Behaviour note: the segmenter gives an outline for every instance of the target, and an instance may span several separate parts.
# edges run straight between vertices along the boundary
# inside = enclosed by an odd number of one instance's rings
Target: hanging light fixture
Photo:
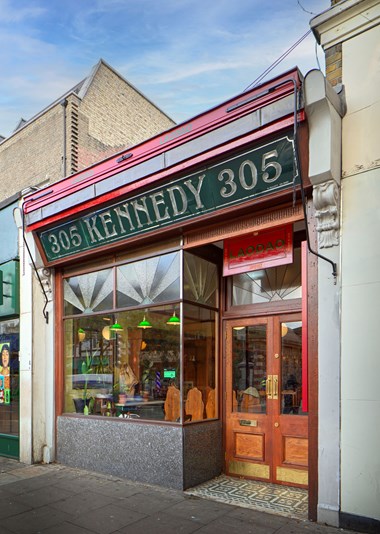
[[[146,319],[145,314],[143,318],[143,320],[136,326],[139,328],[145,329],[152,328],[152,327],[151,323],[147,320]]]
[[[79,328],[78,331],[78,336],[79,342],[83,342],[85,339],[86,335],[85,331],[81,328]]]
[[[119,333],[123,331],[123,328],[119,323],[115,322],[111,327],[110,325],[110,330],[115,333]]]
[[[180,320],[176,315],[174,310],[173,314],[168,320],[166,324],[171,325],[180,325]]]

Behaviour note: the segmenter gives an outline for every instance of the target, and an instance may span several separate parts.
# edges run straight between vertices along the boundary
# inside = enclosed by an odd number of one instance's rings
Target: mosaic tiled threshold
[[[198,486],[188,489],[186,493],[192,495],[242,507],[249,508],[264,512],[271,513],[303,520],[307,520],[308,512],[308,494],[307,490],[249,480],[245,480],[222,475]]]

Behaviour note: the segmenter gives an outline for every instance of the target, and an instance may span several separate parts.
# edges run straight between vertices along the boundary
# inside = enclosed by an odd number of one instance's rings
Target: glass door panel
[[[296,321],[294,322],[281,322],[281,414],[305,414],[302,410],[302,321]]]
[[[266,375],[267,329],[266,325],[260,324],[251,326],[235,326],[232,330],[232,412],[257,413],[266,413]]]

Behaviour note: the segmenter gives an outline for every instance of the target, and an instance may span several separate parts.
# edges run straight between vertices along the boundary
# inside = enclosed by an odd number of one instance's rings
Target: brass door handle
[[[273,398],[273,388],[272,375],[268,375],[266,382],[266,392],[268,400]]]
[[[278,398],[278,379],[278,375],[273,375],[273,399],[277,400]]]

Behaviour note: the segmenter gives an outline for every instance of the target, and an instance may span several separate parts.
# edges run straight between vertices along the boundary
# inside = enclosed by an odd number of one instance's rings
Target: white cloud
[[[270,3],[259,0],[207,0],[65,0],[0,0],[0,47],[7,52],[0,57],[0,69],[2,73],[2,91],[0,95],[0,133],[9,134],[22,116],[28,119],[68,90],[90,72],[91,67],[102,57],[165,111],[179,121],[201,112],[242,91],[302,35],[308,30],[308,23],[311,16],[300,8],[296,0],[274,0]],[[314,36],[309,36],[269,77],[298,64],[303,71],[316,66]],[[318,12],[329,6],[329,0],[299,0],[306,10]]]
[[[16,6],[13,4],[15,3],[8,0],[0,0],[0,24],[3,25],[7,23],[14,23],[26,20],[30,20],[32,18],[37,18],[45,12],[47,8],[27,5],[26,7]]]

